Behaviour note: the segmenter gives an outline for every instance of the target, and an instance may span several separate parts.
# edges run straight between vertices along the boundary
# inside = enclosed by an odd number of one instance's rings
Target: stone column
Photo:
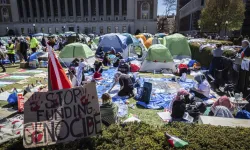
[[[122,0],[119,0],[119,17],[121,21],[122,19]]]
[[[31,0],[29,0],[30,16],[31,20],[33,22],[34,22],[34,18],[32,6]]]
[[[38,0],[35,0],[36,4],[37,16],[38,20],[40,20],[40,8],[38,2]]]
[[[58,10],[58,17],[60,21],[61,19],[61,7],[60,0],[57,0]]]
[[[84,13],[83,0],[80,0],[80,2],[81,8],[80,6],[81,10],[81,17],[83,21],[84,18]]]
[[[114,18],[114,0],[111,0],[111,18]]]
[[[103,5],[104,9],[103,7],[104,15],[104,20],[106,20],[107,16],[106,18],[107,14],[106,5],[106,0],[103,0]]]
[[[73,0],[73,13],[74,21],[76,21],[76,2],[77,1]]]
[[[69,16],[68,8],[68,5],[67,0],[65,0],[65,15],[67,20]]]
[[[22,0],[22,6],[23,10],[24,20],[27,21],[27,17],[26,8],[24,1],[25,0]]]
[[[91,0],[88,0],[88,14],[90,21],[91,19]]]
[[[100,1],[96,0],[96,20],[99,20],[99,2]]]
[[[50,7],[51,13],[52,23],[54,20],[55,15],[54,17],[54,11],[53,4],[52,0],[50,0]]]
[[[44,14],[45,22],[47,22],[47,14],[46,3],[45,5],[46,1],[44,0],[43,0],[43,8]]]
[[[153,18],[155,21],[157,18],[157,13],[158,1],[152,1],[154,2],[154,6],[152,7],[154,7]]]

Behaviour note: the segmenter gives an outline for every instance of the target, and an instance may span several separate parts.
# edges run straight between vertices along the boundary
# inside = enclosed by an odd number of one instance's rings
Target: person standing
[[[30,48],[32,51],[32,53],[35,53],[37,51],[38,45],[39,43],[35,37],[30,36]]]
[[[6,68],[4,66],[2,62],[5,58],[5,54],[2,50],[1,48],[0,50],[0,67],[2,68],[2,72],[6,72]],[[1,46],[1,45],[0,44],[0,46]]]
[[[19,57],[21,63],[23,61],[23,57],[20,51],[20,40],[18,39],[16,39],[15,44],[15,48],[16,52]]]
[[[9,58],[10,64],[15,64],[15,52],[14,45],[10,39],[8,42],[8,46],[7,44],[6,48],[8,52],[7,53]]]
[[[24,60],[27,62],[27,53],[28,47],[28,43],[22,38],[20,41],[20,52],[22,55]]]

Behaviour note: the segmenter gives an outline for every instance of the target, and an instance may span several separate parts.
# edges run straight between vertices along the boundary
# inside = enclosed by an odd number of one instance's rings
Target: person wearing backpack
[[[124,59],[121,59],[120,62],[118,69],[118,71],[124,74],[128,74],[130,71],[130,66],[126,63]]]

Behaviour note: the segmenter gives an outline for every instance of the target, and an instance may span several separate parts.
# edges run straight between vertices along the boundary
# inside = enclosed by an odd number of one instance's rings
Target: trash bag
[[[10,94],[7,100],[10,105],[14,105],[18,103],[17,93],[13,92],[15,93]]]

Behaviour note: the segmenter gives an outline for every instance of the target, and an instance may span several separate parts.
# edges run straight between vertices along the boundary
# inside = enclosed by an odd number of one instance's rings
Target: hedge
[[[200,45],[197,43],[189,43],[192,55],[192,59],[196,60],[196,61],[200,62],[203,67],[207,67],[208,68],[211,62],[213,57],[211,51],[214,49],[207,47],[205,47],[200,53],[199,47],[200,49]],[[235,55],[235,52],[234,52],[230,50],[224,50],[223,56],[224,55],[226,57],[231,57]],[[229,45],[231,44],[226,44]]]
[[[173,123],[165,126],[159,127],[153,127],[147,124],[143,123],[130,124],[126,126],[113,125],[108,128],[103,130],[102,135],[96,137],[88,138],[83,139],[74,141],[67,144],[60,144],[56,145],[48,146],[42,149],[68,150],[84,149],[93,150],[109,150],[113,149],[138,150],[146,150],[144,149],[153,150],[162,150],[173,149],[169,145],[165,136],[164,137],[164,133],[167,132],[172,135],[174,135],[188,142],[190,144],[182,149],[198,149],[196,150],[218,149],[228,150],[250,149],[250,137],[249,139],[250,132],[249,128],[241,128],[219,127],[208,125],[189,124],[179,123]],[[2,149],[7,150],[16,149],[20,150],[24,149],[21,138],[11,141],[5,144],[0,146]],[[43,148],[36,148],[41,149]]]

